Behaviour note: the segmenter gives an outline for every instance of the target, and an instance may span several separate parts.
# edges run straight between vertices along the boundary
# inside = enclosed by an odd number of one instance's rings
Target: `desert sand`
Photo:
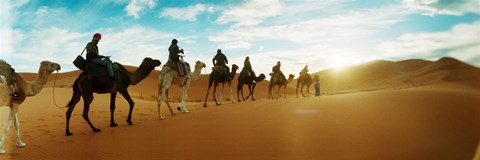
[[[53,93],[54,73],[46,86],[36,97],[30,97],[20,106],[19,115],[22,137],[27,146],[23,148],[16,148],[14,126],[11,127],[5,144],[6,154],[0,155],[0,159],[260,159],[419,159],[472,159],[476,151],[480,137],[480,69],[451,58],[443,58],[438,61],[410,60],[397,62],[379,61],[348,67],[341,70],[326,70],[314,73],[319,75],[323,95],[319,97],[296,98],[295,89],[296,81],[292,82],[287,89],[287,99],[266,100],[268,81],[258,83],[255,94],[256,101],[249,100],[233,104],[229,100],[220,106],[215,106],[210,95],[207,109],[202,106],[207,86],[207,77],[203,74],[199,80],[192,81],[187,106],[191,113],[168,114],[166,104],[162,103],[162,110],[167,120],[158,120],[156,98],[159,67],[137,86],[131,86],[129,90],[136,104],[133,114],[133,125],[128,125],[125,121],[128,111],[128,105],[123,97],[117,95],[117,110],[115,114],[118,127],[109,127],[109,94],[95,94],[95,99],[91,106],[90,119],[103,132],[93,133],[81,116],[83,109],[83,101],[77,104],[71,122],[72,136],[65,136],[65,108],[55,108],[52,95],[61,106],[68,102],[72,93],[71,86],[79,71],[59,73],[54,94]],[[171,99],[175,108],[180,96],[179,87],[172,87]],[[34,79],[36,74],[22,73],[28,79]],[[3,107],[1,117],[6,117],[7,108]],[[236,100],[236,78],[233,85]],[[5,118],[1,118],[2,129]]]

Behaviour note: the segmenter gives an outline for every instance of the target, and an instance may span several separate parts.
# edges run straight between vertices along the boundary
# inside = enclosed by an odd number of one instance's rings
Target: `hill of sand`
[[[155,96],[157,91],[158,71],[153,72],[149,77],[137,85],[129,88],[136,104],[133,114],[134,125],[129,126],[125,121],[128,111],[128,103],[121,97],[117,98],[115,118],[119,126],[114,128],[110,127],[109,101],[110,96],[106,94],[96,94],[89,115],[94,125],[103,132],[93,133],[81,116],[83,108],[83,101],[77,104],[71,120],[71,129],[73,136],[65,137],[65,108],[56,108],[52,100],[53,95],[59,104],[66,104],[72,95],[71,84],[79,72],[58,73],[57,88],[52,96],[55,73],[51,75],[47,86],[37,95],[29,98],[22,104],[18,113],[20,121],[22,137],[27,144],[25,148],[16,148],[14,127],[8,132],[5,147],[7,154],[0,155],[0,159],[334,159],[419,159],[471,159],[476,151],[480,137],[480,90],[478,82],[479,69],[447,57],[435,62],[419,60],[410,60],[398,62],[378,61],[345,69],[334,74],[344,73],[336,78],[337,88],[329,88],[334,82],[328,78],[333,71],[329,70],[318,72],[322,77],[322,87],[327,91],[349,91],[349,94],[329,94],[318,97],[302,98],[295,98],[294,89],[288,88],[288,99],[269,100],[265,98],[267,81],[258,83],[256,100],[216,106],[209,100],[207,109],[201,106],[206,90],[207,79],[205,75],[193,83],[188,95],[191,101],[186,104],[191,113],[179,113],[175,116],[169,115],[163,102],[162,111],[167,120],[158,120]],[[171,90],[173,96],[178,93],[178,86]],[[28,78],[34,79],[36,74],[23,74]],[[3,107],[1,117],[5,117],[6,108]],[[404,82],[406,77],[411,77],[411,82]],[[381,65],[383,69],[375,69]]]
[[[477,82],[480,80],[480,69],[464,63],[455,59],[447,57],[445,57],[434,62],[423,60],[407,60],[395,62],[380,60],[370,62],[338,69],[329,69],[314,73],[311,76],[318,75],[320,79],[321,91],[327,94],[334,94],[387,89],[397,89],[406,88],[436,84],[448,82],[454,82],[463,83],[475,88],[480,89],[480,83]],[[296,87],[298,81],[294,80],[289,86]],[[311,87],[311,91],[313,91],[313,84]]]

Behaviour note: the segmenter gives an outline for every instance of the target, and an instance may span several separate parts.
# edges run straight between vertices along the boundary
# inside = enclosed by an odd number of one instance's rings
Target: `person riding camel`
[[[175,63],[176,65],[177,63],[181,64],[183,73],[180,73],[180,77],[186,75],[188,71],[187,70],[186,62],[179,58],[182,57],[183,57],[184,52],[183,49],[180,49],[177,44],[178,44],[178,40],[174,39],[172,39],[170,47],[168,48],[169,54],[169,61],[171,61]],[[179,71],[180,72],[180,68]]]
[[[250,60],[249,56],[247,56],[244,61],[244,67],[243,69],[248,71],[250,74],[250,76],[254,78],[254,80],[256,76],[254,70],[253,72],[251,64],[249,60]],[[254,82],[255,84],[255,79]]]
[[[299,74],[301,75],[304,74],[308,74],[309,70],[308,72],[308,65],[306,65]]]
[[[99,54],[98,46],[97,45],[101,39],[101,34],[99,33],[95,33],[93,36],[93,37],[92,41],[87,44],[86,49],[87,53],[86,54],[86,61],[87,63],[90,62],[103,66],[107,68],[108,76],[112,78],[112,80],[115,80],[114,73],[111,62],[108,58],[111,56],[104,56]],[[106,58],[108,59],[103,59]]]
[[[279,60],[277,63],[277,66],[276,64],[273,68],[272,66],[272,70],[273,74],[272,77],[277,75],[277,74],[281,76],[283,76],[283,73],[280,71],[281,63]]]
[[[234,78],[230,77],[229,68],[227,65],[228,64],[228,60],[226,56],[223,54],[221,49],[219,49],[218,48],[217,53],[212,60],[213,65],[216,66],[222,66],[224,68],[224,72],[222,73],[226,74],[229,80],[233,79]]]

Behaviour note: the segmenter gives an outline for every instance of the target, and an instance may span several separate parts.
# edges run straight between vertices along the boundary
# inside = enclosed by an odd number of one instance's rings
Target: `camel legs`
[[[280,96],[280,92],[281,86],[279,86],[277,93],[276,99],[278,99]]]
[[[209,83],[206,95],[203,107],[207,107],[206,103],[207,103],[208,96],[210,88],[211,88],[213,81],[211,78],[213,77],[211,76],[210,75],[209,82]]]
[[[68,136],[72,135],[72,134],[69,129],[69,122],[73,111],[76,105],[79,101],[80,100],[80,96],[79,94],[75,96],[75,93],[74,96],[72,98],[72,102],[68,107],[68,109],[66,113],[66,130],[65,135]]]
[[[252,84],[248,84],[247,86],[249,90],[249,93],[246,98],[248,101],[248,99],[252,94],[252,88],[251,90]]]
[[[111,122],[110,126],[113,127],[115,127],[119,125],[115,123],[114,116],[114,112],[116,108],[115,103],[116,94],[118,93],[115,92],[113,93],[111,93],[110,106],[111,118]]]
[[[303,89],[304,85],[302,83],[300,91],[303,97],[305,97],[304,92],[303,94]],[[308,88],[307,91],[308,93]],[[297,97],[298,99],[298,96]]]
[[[20,131],[20,126],[18,116],[18,114],[15,114],[14,119],[14,125],[16,129],[17,141],[17,146],[19,147],[23,147],[27,145],[21,140]]]
[[[78,87],[78,81],[77,79],[74,83],[73,88],[73,92],[72,97],[69,103],[68,104],[68,110],[66,112],[66,130],[65,135],[68,136],[72,135],[72,134],[69,129],[69,122],[73,111],[76,105],[80,100],[81,97],[80,90]]]
[[[90,104],[92,103],[94,96],[93,98],[93,93],[89,92],[91,93],[86,94],[88,95],[83,95],[84,103],[84,108],[82,116],[84,119],[86,121],[93,131],[94,132],[100,132],[101,130],[97,128],[94,127],[89,118],[89,114]]]
[[[170,111],[172,115],[176,115],[173,112],[173,111],[170,106],[168,98],[168,88],[164,87],[163,87],[160,92],[159,95],[157,102],[158,114],[160,119],[163,120],[166,118],[162,115],[160,110],[162,99],[165,98],[165,102]]]
[[[119,91],[124,98],[126,99],[129,104],[129,112],[126,122],[130,125],[134,124],[133,123],[131,119],[132,119],[132,114],[135,103],[134,102],[131,98],[127,89],[125,88],[120,89]]]
[[[175,114],[171,108],[171,106],[169,102],[168,98],[167,98],[165,100],[165,102],[171,113],[171,115],[175,115]],[[168,96],[169,92],[169,89],[167,89],[165,93],[166,97],[169,97]]]
[[[297,98],[299,98],[298,93],[299,86],[300,84],[298,80],[296,87],[296,94]],[[301,89],[300,91],[302,91]],[[302,86],[303,88],[303,85]],[[302,92],[302,94],[303,94],[303,93]]]
[[[238,82],[237,89],[237,101],[240,102],[242,101],[239,99],[240,95],[241,92],[241,95],[244,102],[245,100],[245,99],[243,95],[243,84],[240,83],[242,82]]]
[[[233,95],[233,91],[231,83],[231,81],[229,82],[227,82],[230,90],[230,98],[232,102],[232,103],[236,103],[236,101],[234,99]]]
[[[186,107],[186,99],[188,98],[187,93],[188,87],[189,89],[189,84],[187,84],[183,86],[182,89],[182,98],[181,102],[177,108],[178,111],[179,109],[179,111],[183,109],[183,112],[188,113],[189,111]]]
[[[272,88],[275,86],[269,85],[268,90],[268,95],[267,99],[271,99],[269,98],[273,99],[272,90]]]
[[[250,93],[249,96],[247,96],[247,100],[249,97],[250,96],[252,96],[252,101],[255,101],[254,95],[252,94],[254,94],[254,90],[256,86],[256,83],[253,83],[250,88],[250,85],[249,88]]]
[[[0,143],[0,154],[3,154],[7,152],[4,149],[4,144],[6,136],[10,127],[11,121],[13,120],[15,121],[15,125],[17,132],[17,145],[18,147],[22,147],[26,146],[26,144],[22,142],[21,138],[20,137],[19,124],[17,114],[16,114],[18,110],[19,106],[18,104],[12,104],[14,105],[9,108],[11,109],[9,115],[6,120],[2,136]]]
[[[220,105],[217,101],[216,96],[216,89],[218,85],[218,83],[216,83],[214,84],[213,97],[215,102],[217,106]],[[220,94],[220,97],[222,97],[223,92]],[[223,88],[221,89],[223,90]]]
[[[220,95],[220,103],[218,104],[222,105],[223,104],[223,100],[224,88],[224,83],[222,83],[222,85]]]
[[[162,120],[166,118],[163,116],[162,116],[160,109],[162,101],[162,99],[164,96],[166,89],[162,89],[164,88],[160,89],[158,95],[159,95],[157,101],[158,115],[160,120],[161,119]]]

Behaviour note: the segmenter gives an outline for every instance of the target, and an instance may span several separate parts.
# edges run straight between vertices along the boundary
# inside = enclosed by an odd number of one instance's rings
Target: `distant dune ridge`
[[[119,123],[119,127],[109,127],[110,121],[109,108],[110,96],[106,94],[94,94],[95,100],[91,105],[90,118],[103,131],[94,134],[82,118],[83,101],[80,101],[72,115],[71,124],[76,126],[71,132],[79,133],[69,137],[65,136],[65,108],[59,109],[54,106],[52,95],[60,105],[67,103],[72,94],[72,83],[81,71],[74,71],[50,75],[47,85],[37,96],[27,99],[18,112],[20,118],[22,139],[28,145],[24,148],[16,148],[14,127],[9,131],[5,147],[7,154],[0,155],[0,159],[181,159],[252,159],[256,160],[273,159],[324,159],[413,160],[433,159],[437,160],[464,159],[472,159],[478,149],[480,155],[480,69],[452,58],[442,58],[437,61],[416,60],[407,60],[395,62],[379,60],[338,69],[329,69],[313,73],[319,75],[323,96],[304,98],[296,98],[295,91],[296,81],[290,83],[287,89],[287,99],[267,100],[268,81],[258,82],[255,92],[256,101],[246,101],[233,104],[227,101],[221,106],[215,106],[211,97],[208,108],[202,107],[208,82],[207,76],[202,74],[198,80],[193,80],[188,91],[190,113],[182,113],[175,110],[176,115],[165,114],[168,120],[159,120],[156,103],[159,68],[137,85],[129,87],[129,91],[136,103],[133,116],[134,125],[129,125],[124,121],[128,113],[128,104],[120,95],[116,102],[116,119]],[[181,95],[178,87],[172,86],[170,93],[173,107],[177,105]],[[0,125],[5,119],[7,110],[0,108]],[[33,80],[37,74],[29,73],[21,73],[27,80]],[[52,87],[57,76],[55,94]],[[236,91],[237,76],[232,85]],[[224,98],[230,93],[226,87]],[[167,108],[163,107],[161,112],[168,113]],[[298,78],[298,73],[284,73],[293,74]],[[130,66],[129,70],[136,69]]]
[[[407,60],[395,62],[381,60],[373,61],[362,64],[350,66],[339,70],[333,69],[329,69],[314,73],[311,75],[319,75],[322,91],[328,94],[334,94],[383,89],[397,89],[406,88],[452,82],[461,82],[467,84],[472,87],[480,88],[480,83],[477,82],[480,80],[480,69],[452,58],[445,57],[434,62],[423,60]],[[290,84],[292,88],[296,85],[296,81]]]

